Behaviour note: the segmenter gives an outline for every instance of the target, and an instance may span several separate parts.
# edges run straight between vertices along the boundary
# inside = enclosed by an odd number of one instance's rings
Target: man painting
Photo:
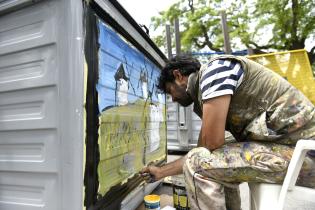
[[[187,56],[178,56],[170,60],[161,73],[158,88],[172,96],[173,101],[177,102],[183,106],[187,106],[194,103],[194,112],[203,120],[197,148],[191,150],[185,157],[161,167],[150,166],[143,168],[142,173],[145,178],[153,178],[157,180],[167,176],[184,173],[187,190],[192,209],[206,209],[219,210],[230,209],[240,210],[240,203],[238,187],[239,182],[259,182],[282,183],[296,143],[300,139],[315,139],[315,107],[304,95],[277,74],[257,63],[243,57],[223,55],[212,59],[202,68],[197,60]],[[308,154],[305,161],[298,179],[297,184],[303,186],[315,188],[315,158]],[[237,142],[225,144],[225,130],[231,131]]]

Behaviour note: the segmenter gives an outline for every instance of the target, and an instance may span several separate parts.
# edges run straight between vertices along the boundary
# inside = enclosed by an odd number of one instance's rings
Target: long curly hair
[[[200,62],[195,58],[194,58],[189,55],[179,55],[170,59],[162,70],[159,78],[157,88],[163,92],[166,92],[166,82],[172,83],[175,79],[173,72],[176,69],[180,71],[182,75],[187,76],[191,74],[192,73],[199,71],[199,70],[201,66]]]

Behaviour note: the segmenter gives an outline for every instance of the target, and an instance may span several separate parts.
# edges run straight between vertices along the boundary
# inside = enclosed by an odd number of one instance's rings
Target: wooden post
[[[253,55],[254,54],[254,50],[252,48],[248,47],[247,50],[248,54],[247,52],[248,55]]]
[[[224,37],[224,50],[226,54],[231,54],[232,52],[230,42],[229,33],[227,24],[226,19],[226,15],[225,10],[222,10],[221,13],[221,19],[222,29]]]
[[[181,53],[180,37],[179,25],[179,21],[177,17],[174,21],[175,37],[176,51],[176,55],[180,55]]]
[[[172,57],[172,51],[171,38],[170,25],[167,24],[166,27],[166,41],[167,47],[168,59],[171,59]]]

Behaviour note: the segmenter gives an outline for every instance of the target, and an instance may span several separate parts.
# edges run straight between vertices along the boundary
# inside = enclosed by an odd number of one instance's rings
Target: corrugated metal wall
[[[57,209],[79,209],[82,205],[82,156],[83,134],[82,122],[83,80],[82,45],[78,40],[82,33],[82,7],[81,2],[64,1],[40,1],[34,5],[32,1],[0,1],[0,209],[12,210]],[[71,6],[75,11],[64,11]],[[73,22],[77,20],[79,24]]]

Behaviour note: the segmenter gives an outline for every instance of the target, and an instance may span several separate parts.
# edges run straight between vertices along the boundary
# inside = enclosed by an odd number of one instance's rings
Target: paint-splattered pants
[[[279,183],[283,182],[289,162],[293,153],[294,147],[270,143],[266,144],[251,142],[243,142],[239,143],[230,143],[212,152],[206,149],[201,147],[193,149],[187,154],[184,166],[184,173],[188,195],[191,205],[191,209],[212,210],[240,210],[240,199],[239,195],[238,184],[242,182],[258,182]],[[307,156],[298,179],[297,185],[315,188],[315,158]]]

